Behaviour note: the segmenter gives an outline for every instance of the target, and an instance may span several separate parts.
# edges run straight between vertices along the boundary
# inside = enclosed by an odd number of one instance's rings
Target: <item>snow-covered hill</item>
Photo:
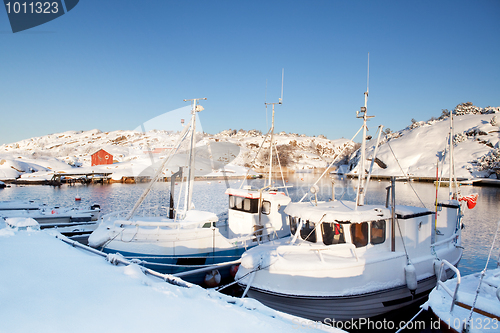
[[[50,179],[54,172],[72,173],[93,172],[109,172],[116,181],[127,177],[150,176],[179,139],[179,132],[159,130],[102,132],[98,130],[76,132],[72,131],[33,138],[0,146],[0,180],[22,179],[27,180],[37,180]],[[374,175],[391,176],[435,177],[436,165],[439,159],[439,168],[446,178],[448,174],[448,155],[449,112],[443,109],[443,114],[426,122],[413,120],[411,125],[398,132],[385,131],[377,155],[377,162],[374,166]],[[465,178],[496,177],[496,173],[500,168],[500,121],[497,117],[500,107],[479,108],[469,103],[462,103],[453,110],[454,118],[455,167],[457,176]],[[227,130],[214,135],[197,132],[195,176],[241,176],[265,172],[269,164],[269,137],[256,130],[245,131]],[[337,164],[348,161],[347,169],[353,174],[358,173],[359,151],[353,153],[355,147],[359,146],[347,139],[329,140],[322,136],[314,137],[282,132],[274,135],[279,157],[272,161],[278,172],[278,164],[287,171],[295,172],[306,171],[323,171],[335,158],[340,157]],[[168,176],[177,171],[179,166],[187,165],[186,143],[172,160],[163,175]],[[113,165],[91,166],[91,155],[101,148],[113,155]],[[367,157],[371,162],[375,143],[375,137],[367,146]]]
[[[449,111],[445,110],[439,119],[434,118],[426,122],[413,120],[411,125],[403,130],[393,133],[389,132],[381,141],[377,155],[378,161],[374,164],[373,175],[389,176],[436,177],[436,166],[439,160],[439,171],[444,177],[448,177],[449,169],[448,139],[450,131]],[[495,173],[500,167],[500,149],[499,145],[500,137],[500,119],[497,119],[497,115],[500,111],[500,107],[494,108],[490,107],[482,109],[474,106],[470,102],[458,105],[453,111],[454,117],[454,152],[456,176],[466,178],[497,178]],[[349,168],[353,174],[357,174],[359,170],[359,151],[353,155],[350,161]],[[367,146],[367,157],[368,161],[365,165],[370,166],[376,141],[374,138]]]
[[[81,172],[113,172],[112,178],[118,180],[124,177],[151,176],[155,168],[171,150],[179,138],[179,132],[152,130],[144,133],[137,131],[124,131],[102,132],[97,129],[89,131],[71,131],[23,140],[15,143],[0,146],[0,179],[7,180],[20,178],[24,180],[35,180],[50,179],[54,172],[72,173]],[[269,138],[257,131],[239,131],[227,130],[215,135],[196,133],[196,176],[206,176],[245,176],[249,168],[253,170],[250,174],[264,170],[269,164]],[[304,170],[324,169],[342,150],[345,146],[352,151],[354,143],[346,139],[330,140],[323,137],[307,137],[303,135],[280,133],[274,135],[282,167],[289,170]],[[91,155],[101,148],[113,155],[113,165],[91,166]],[[168,176],[177,170],[179,166],[188,164],[185,144],[163,173]]]

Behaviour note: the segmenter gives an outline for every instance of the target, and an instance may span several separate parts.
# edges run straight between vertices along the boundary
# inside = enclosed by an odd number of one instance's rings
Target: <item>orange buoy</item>
[[[221,280],[221,276],[218,270],[212,270],[206,274],[204,281],[206,286],[210,288],[211,288],[215,287],[219,285]]]

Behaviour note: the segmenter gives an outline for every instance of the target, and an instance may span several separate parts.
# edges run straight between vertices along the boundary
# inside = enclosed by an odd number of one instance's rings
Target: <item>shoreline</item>
[[[64,184],[71,186],[81,181],[62,180],[61,182],[54,182],[50,180],[33,180],[11,179],[1,180],[7,185],[39,185],[60,186]],[[151,177],[123,177],[117,181],[109,177],[95,179],[81,184],[112,184],[116,183],[129,184],[146,183],[150,181]],[[457,178],[458,184],[464,186],[487,186],[500,187],[500,179],[484,178]],[[214,181],[231,180],[254,179],[260,179],[265,177],[265,175],[259,174],[260,175],[243,176],[245,175],[221,176],[203,176],[195,177],[195,181]],[[435,177],[430,177],[419,176],[415,177],[397,177],[396,181],[408,181],[433,183],[436,181]],[[341,177],[345,177],[349,179],[357,179],[359,175],[347,174],[342,174],[330,173],[329,176]],[[392,176],[380,175],[372,175],[370,180],[384,180],[389,181]],[[320,172],[316,171],[314,172],[290,172],[284,173],[285,177],[291,174],[298,175],[305,174],[320,175]],[[449,178],[442,178],[441,186],[445,186],[449,182]],[[160,182],[170,182],[170,177],[164,177]]]

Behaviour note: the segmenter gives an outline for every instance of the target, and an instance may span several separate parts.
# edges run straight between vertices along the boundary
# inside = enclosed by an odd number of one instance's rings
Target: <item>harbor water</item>
[[[65,185],[58,187],[28,185],[24,186],[14,185],[0,190],[0,201],[15,200],[32,200],[50,205],[69,206],[99,204],[103,214],[131,209],[148,184],[116,184],[82,185],[78,184],[73,186]],[[462,235],[462,243],[464,247],[463,257],[458,267],[462,275],[478,272],[484,268],[497,228],[497,223],[500,218],[500,187],[484,187],[462,186],[461,195],[479,193],[476,207],[472,209],[465,209],[463,222],[465,226]],[[227,180],[195,181],[193,200],[196,209],[209,211],[218,215],[220,220],[227,218],[228,199],[225,192],[228,187],[238,188],[247,184],[257,188],[267,185],[263,179],[253,180]],[[429,183],[398,181],[396,185],[396,200],[398,205],[423,206],[432,211],[435,209],[436,185]],[[326,177],[318,185],[317,199],[309,193],[304,200],[328,200],[334,195],[337,200],[354,200],[356,191],[357,181],[339,177],[331,178]],[[166,209],[169,205],[169,197],[170,183],[157,183],[144,203],[139,214],[166,214]],[[305,173],[286,178],[284,184],[293,202],[300,200],[308,191],[310,187],[317,179],[317,175]],[[389,185],[389,181],[371,181],[367,186],[366,204],[386,204],[386,189]],[[424,315],[416,319],[425,320],[425,327],[420,327],[416,330],[408,330],[415,332],[440,332],[432,318]],[[399,319],[408,320],[418,311],[418,306],[394,315]],[[496,268],[500,250],[497,240],[488,268]],[[439,186],[437,195],[440,200],[448,200],[448,188]],[[179,201],[182,207],[182,184],[177,184],[176,189],[176,207]],[[275,186],[283,187],[283,181],[276,181]],[[81,201],[75,201],[75,197],[81,197]]]

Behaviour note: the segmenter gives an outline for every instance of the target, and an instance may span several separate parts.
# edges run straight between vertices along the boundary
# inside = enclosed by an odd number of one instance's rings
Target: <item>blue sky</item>
[[[410,124],[412,119],[425,120],[440,115],[442,109],[453,109],[457,104],[469,101],[480,107],[500,105],[500,0],[453,1],[236,1],[82,0],[71,12],[43,25],[13,35],[4,7],[0,7],[0,144],[68,130],[130,130],[163,113],[185,106],[183,99],[207,97],[200,117],[204,131],[214,134],[225,129],[259,129],[266,133],[269,122],[264,105],[267,80],[267,102],[276,102],[280,96],[281,70],[285,68],[284,103],[276,108],[276,130],[311,135],[325,134],[329,139],[351,138],[362,123],[354,115],[364,103],[363,93],[366,89],[367,55],[370,51],[370,91],[367,113],[377,116],[370,121],[370,134],[380,124],[397,131]]]

